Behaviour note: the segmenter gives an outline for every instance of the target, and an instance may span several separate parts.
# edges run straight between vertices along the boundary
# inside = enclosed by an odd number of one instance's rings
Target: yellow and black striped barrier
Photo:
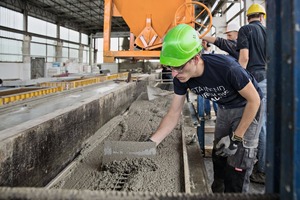
[[[64,88],[64,90],[68,90],[73,89],[79,87],[85,86],[97,83],[100,83],[109,80],[113,80],[121,78],[127,78],[128,74],[128,72],[122,72],[124,73],[120,73],[109,75],[104,76],[104,75],[94,77],[78,79],[74,80],[68,80],[56,82],[45,82],[40,84],[40,86],[45,87],[55,87],[60,86]]]
[[[13,89],[7,90],[0,92],[0,106],[3,105],[22,100],[26,99],[45,95],[53,93],[60,92],[64,90],[68,90],[93,84],[100,83],[108,80],[123,79],[128,77],[128,72],[125,72],[121,73],[109,75],[104,76],[104,75],[86,78],[77,79],[73,80],[57,81],[40,83],[38,88],[28,88],[24,87],[24,88]]]
[[[45,95],[63,91],[63,88],[61,87],[53,87],[49,88],[21,88],[13,89],[2,91],[0,93],[0,106],[14,102],[23,100],[35,97],[37,97]]]

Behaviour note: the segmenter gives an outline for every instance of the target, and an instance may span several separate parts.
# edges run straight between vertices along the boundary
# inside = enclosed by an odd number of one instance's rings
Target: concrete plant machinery
[[[212,16],[210,11],[204,4],[189,0],[109,0],[105,0],[104,27],[103,37],[104,41],[104,63],[114,62],[115,58],[125,58],[146,59],[159,58],[161,48],[164,36],[170,29],[178,24],[184,23],[190,25],[198,30],[205,30],[198,35],[201,37],[210,31],[212,24]],[[129,50],[117,51],[110,51],[111,27],[111,23],[112,17],[122,17],[130,29],[130,45]]]

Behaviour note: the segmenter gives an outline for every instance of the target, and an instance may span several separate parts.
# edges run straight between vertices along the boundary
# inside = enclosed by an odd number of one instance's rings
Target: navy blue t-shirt
[[[237,41],[235,40],[228,40],[223,38],[217,37],[216,38],[216,39],[214,43],[214,45],[215,45],[222,50],[228,53],[233,57],[237,59],[239,58],[239,52],[237,50]]]
[[[266,69],[266,28],[258,21],[253,21],[248,24],[249,25],[242,26],[239,30],[237,44],[237,51],[240,51],[242,49],[248,49],[249,51],[249,60],[246,69],[251,73],[255,72],[253,71],[261,70],[265,71]],[[261,81],[260,78],[256,77],[259,82]]]
[[[204,70],[203,74],[199,77],[191,78],[186,82],[182,83],[175,77],[173,80],[174,86],[174,90],[175,94],[181,95],[185,95],[188,88],[194,93],[203,97],[209,99],[218,103],[221,108],[234,108],[243,107],[247,103],[246,99],[241,96],[238,91],[242,90],[251,80],[262,99],[262,93],[255,80],[244,68],[242,68],[234,58],[229,56],[216,54],[204,54],[201,56],[204,62]]]

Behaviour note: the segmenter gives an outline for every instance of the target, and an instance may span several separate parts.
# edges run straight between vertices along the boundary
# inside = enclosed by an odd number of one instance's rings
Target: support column
[[[56,54],[55,61],[58,62],[63,62],[62,57],[62,49],[63,43],[60,41],[58,41],[56,47]]]
[[[55,50],[56,50],[55,57],[55,61],[58,62],[63,62],[62,55],[62,50],[63,42],[61,41],[57,41],[57,44]],[[56,27],[57,32],[56,37],[59,38],[60,38],[60,23],[58,23]]]
[[[31,62],[30,53],[30,47],[31,37],[27,35],[24,35],[23,40],[22,50],[23,58],[23,63],[29,63]]]
[[[90,41],[89,42],[90,46],[89,44],[89,65],[92,66],[94,62],[93,63],[94,59],[94,52],[93,45],[94,47],[93,43],[94,45],[93,40],[93,34],[91,34],[89,38]]]
[[[22,49],[23,59],[23,64],[22,68],[19,69],[19,77],[23,80],[30,80],[31,76],[31,61],[30,48],[31,36],[25,35],[24,34],[23,41]]]
[[[80,44],[79,49],[79,53],[78,57],[79,59],[79,63],[82,64],[83,63],[83,59],[84,45]]]
[[[300,16],[298,9],[300,5],[299,1],[285,1],[275,0],[267,4],[267,55],[268,65],[267,76],[268,80],[267,89],[267,97],[268,101],[267,108],[267,158],[266,173],[267,177],[266,188],[266,193],[280,193],[280,199],[299,199],[300,195],[300,142],[300,103],[299,99],[300,93],[300,52],[299,48],[300,44],[300,34],[299,30]]]
[[[94,57],[93,64],[96,64],[97,62],[97,55],[98,51],[96,43],[96,39],[92,38],[94,39],[92,40],[94,44],[93,46],[94,48],[93,49],[94,53]]]
[[[94,49],[94,57],[93,64],[97,63],[97,57],[98,49]]]

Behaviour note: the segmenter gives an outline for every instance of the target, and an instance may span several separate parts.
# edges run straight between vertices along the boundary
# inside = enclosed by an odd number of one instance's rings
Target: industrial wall
[[[26,80],[30,80],[30,63],[0,63],[0,78],[3,79],[17,79]]]

